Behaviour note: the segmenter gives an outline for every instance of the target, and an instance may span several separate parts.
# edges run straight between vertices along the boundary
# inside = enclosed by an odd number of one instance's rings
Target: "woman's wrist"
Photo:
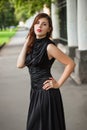
[[[57,88],[60,88],[62,84],[58,81],[57,82]]]

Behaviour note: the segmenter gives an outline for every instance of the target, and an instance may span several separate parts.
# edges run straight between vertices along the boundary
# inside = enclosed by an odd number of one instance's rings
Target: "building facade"
[[[51,10],[51,14],[52,18],[54,31],[53,32],[53,39],[56,40],[57,40],[63,44],[67,44],[69,52],[69,56],[75,61],[76,65],[75,70],[71,76],[78,84],[83,83],[87,83],[87,12],[87,0],[56,0],[56,2],[52,2]]]

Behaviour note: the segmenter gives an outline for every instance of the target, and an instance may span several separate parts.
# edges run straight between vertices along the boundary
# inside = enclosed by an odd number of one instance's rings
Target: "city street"
[[[17,58],[20,51],[23,45],[28,32],[25,30],[19,30],[16,34],[11,40],[8,45],[5,45],[2,49],[0,53],[0,130],[26,130],[26,123],[29,104],[30,82],[30,78],[27,67],[26,67],[22,69],[18,69],[16,66]],[[67,130],[87,130],[87,84],[82,85],[78,85],[70,78],[68,78],[68,79],[61,88],[61,92],[64,105],[65,117]],[[61,75],[63,71],[64,68],[65,67],[58,62],[56,60],[52,68],[52,73],[56,80],[57,79],[61,76]]]

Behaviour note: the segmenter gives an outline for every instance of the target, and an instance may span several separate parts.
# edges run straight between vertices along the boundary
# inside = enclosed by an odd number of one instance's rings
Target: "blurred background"
[[[0,0],[0,130],[26,130],[26,123],[29,104],[30,84],[30,74],[29,76],[26,66],[23,70],[17,69],[16,64],[17,58],[20,52],[25,41],[27,35],[34,19],[37,14],[42,12],[46,13],[51,16],[53,25],[53,29],[52,38],[53,40],[61,50],[72,58],[76,64],[75,69],[68,79],[61,88],[61,91],[63,99],[65,114],[66,124],[67,130],[87,130],[87,12],[87,0]],[[52,68],[52,73],[55,78],[58,79],[62,73],[64,68],[62,64],[55,61],[55,62]]]

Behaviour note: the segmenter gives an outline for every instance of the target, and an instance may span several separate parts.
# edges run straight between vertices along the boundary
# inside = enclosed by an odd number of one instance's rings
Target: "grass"
[[[17,30],[16,28],[12,29],[8,29],[1,31],[0,32],[0,46],[4,44],[5,42],[6,44],[10,41],[11,37],[13,37],[14,36]]]

